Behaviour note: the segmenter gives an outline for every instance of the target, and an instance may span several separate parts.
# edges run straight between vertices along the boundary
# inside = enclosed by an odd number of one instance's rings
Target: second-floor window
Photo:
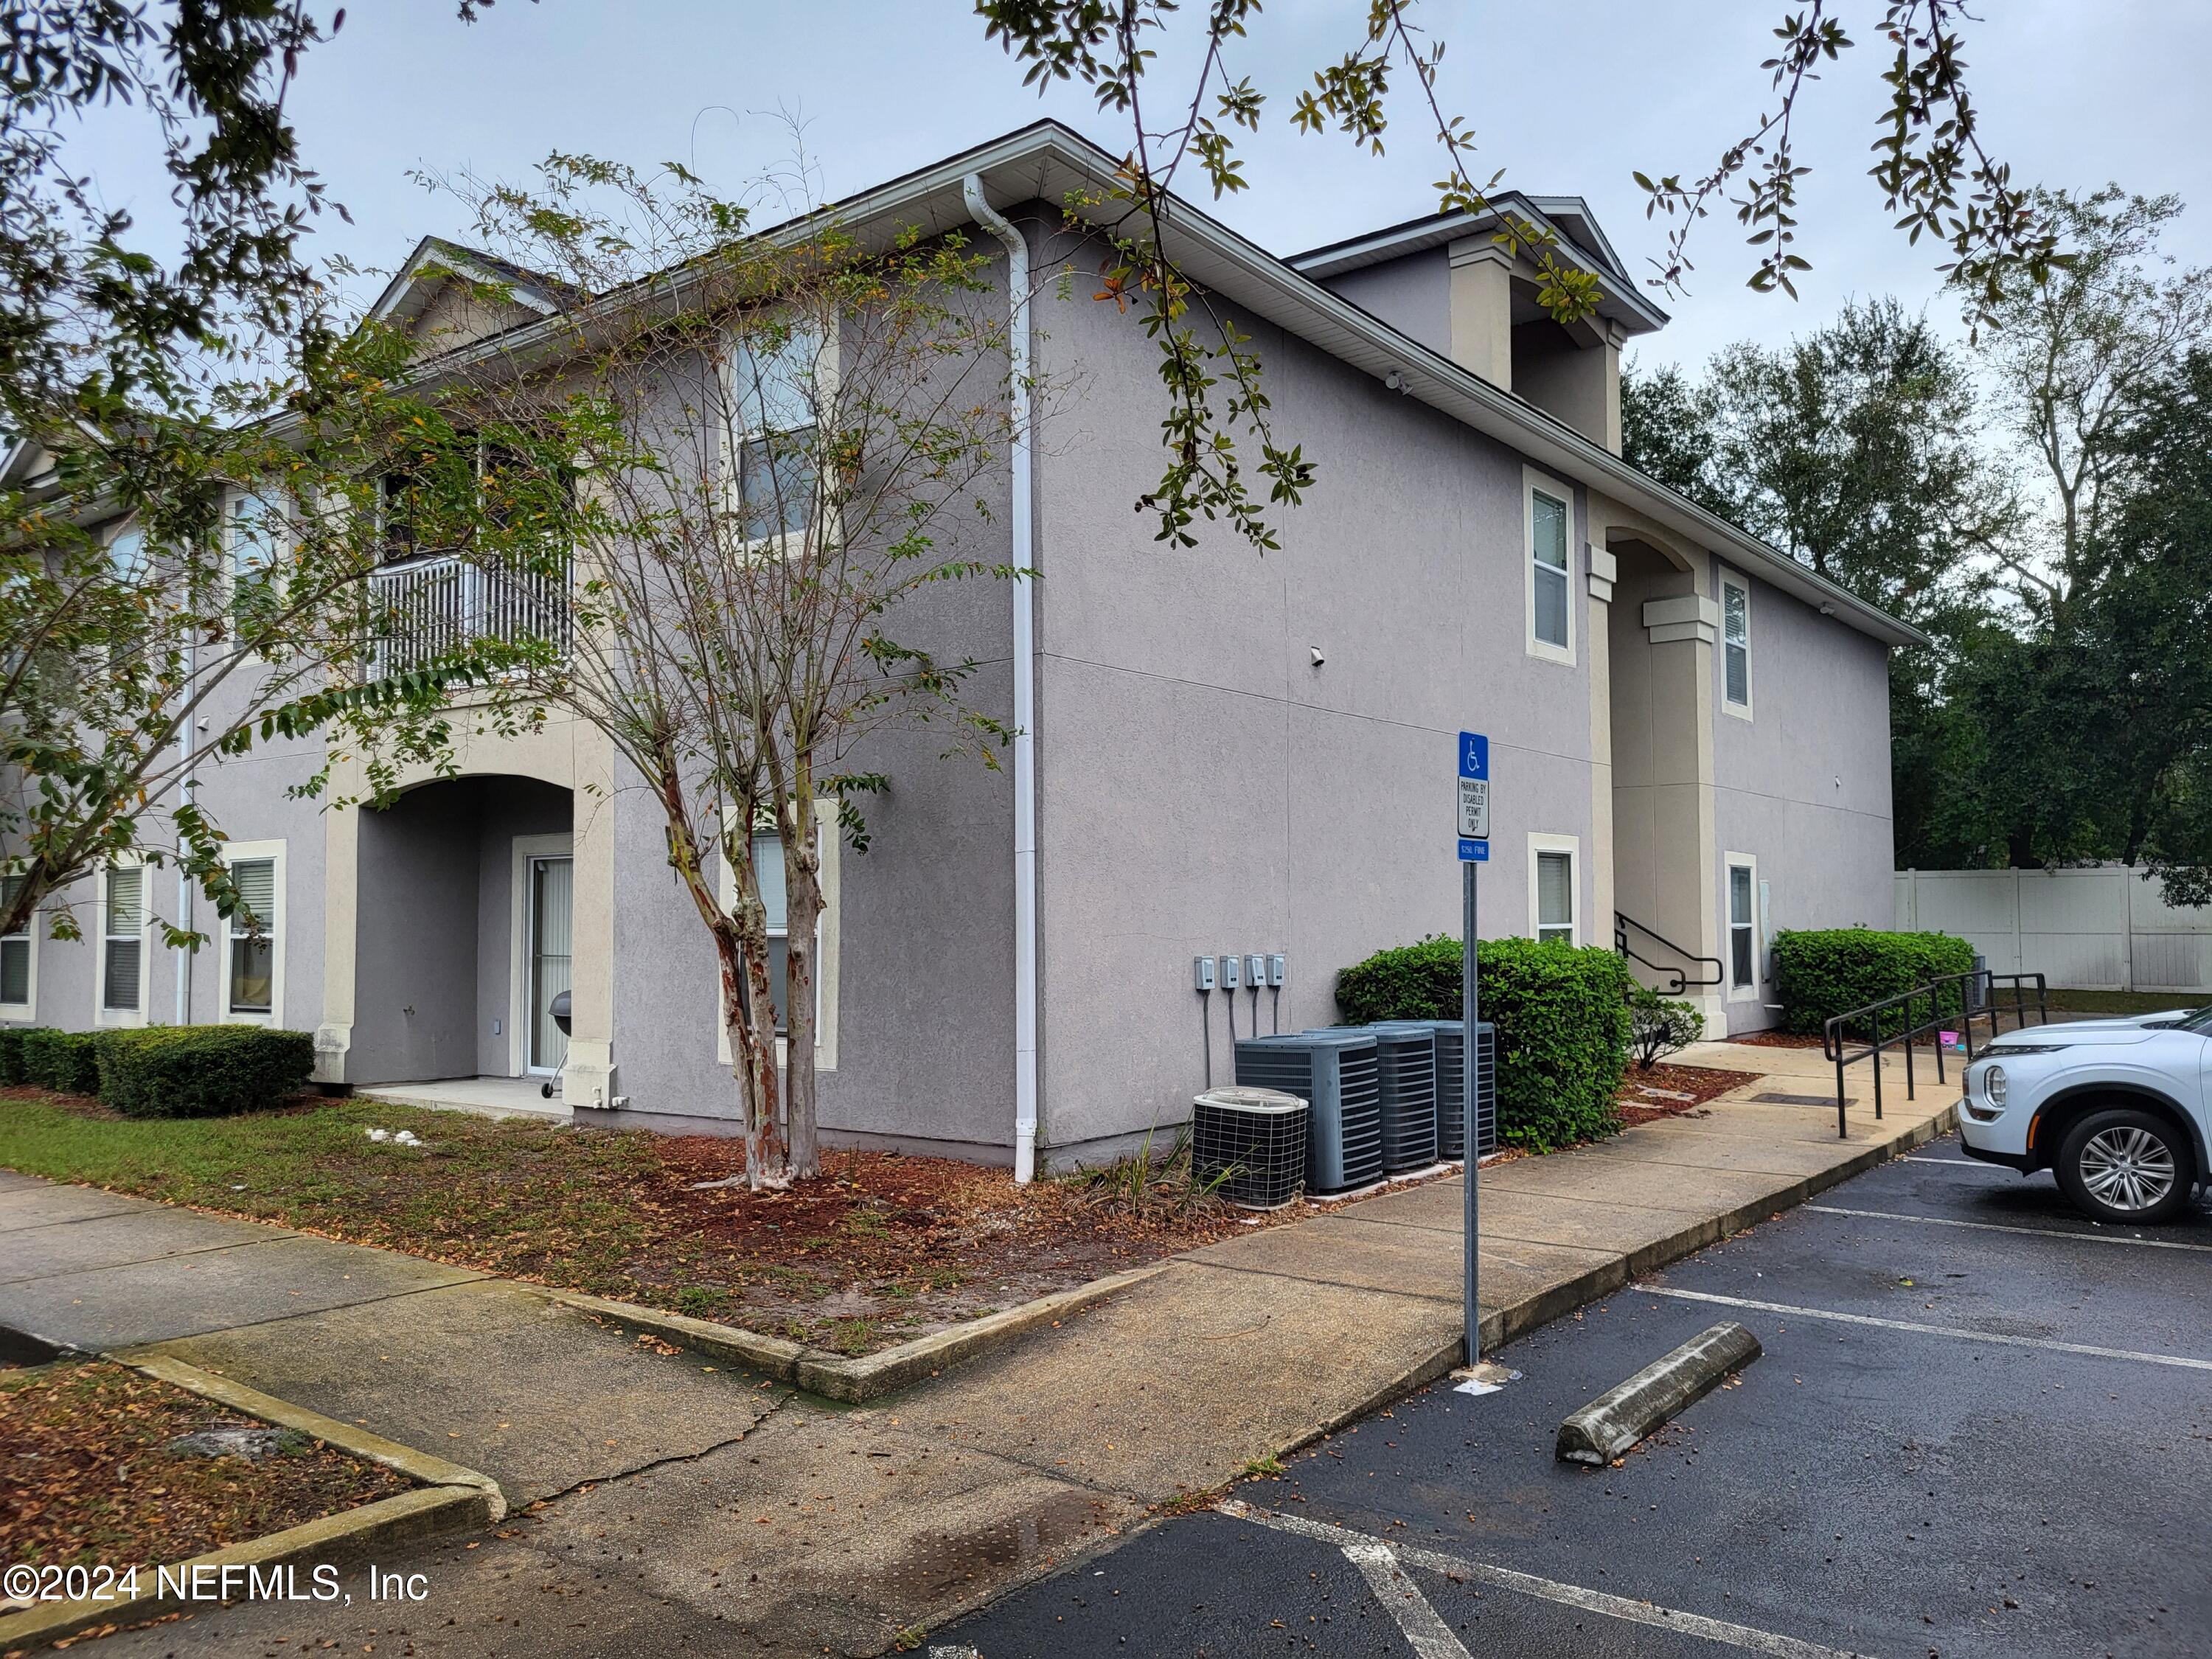
[[[786,334],[740,343],[731,362],[729,422],[736,453],[732,457],[740,535],[749,542],[802,533],[815,517],[819,477],[817,456],[823,349],[822,334],[802,326]]]
[[[1571,592],[1571,495],[1566,488],[1530,470],[1524,478],[1528,650],[1534,655],[1569,665],[1574,661]]]
[[[1725,700],[1732,709],[1748,713],[1752,702],[1749,653],[1749,593],[1747,583],[1731,575],[1723,574],[1722,584],[1723,642]]]

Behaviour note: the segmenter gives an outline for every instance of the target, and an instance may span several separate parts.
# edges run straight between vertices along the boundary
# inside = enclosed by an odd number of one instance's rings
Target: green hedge
[[[1506,938],[1481,943],[1480,958],[1480,1017],[1498,1030],[1498,1119],[1501,1140],[1543,1152],[1618,1131],[1617,1099],[1626,1061],[1628,975],[1621,957],[1611,950]],[[1395,1018],[1459,1018],[1462,1013],[1461,943],[1442,936],[1383,951],[1340,973],[1336,998],[1344,1019],[1354,1024]]]
[[[23,1068],[23,1039],[33,1027],[0,1025],[0,1086],[15,1086],[27,1081]]]
[[[90,1096],[98,1092],[99,1078],[94,1032],[69,1032],[48,1028],[30,1028],[24,1030],[21,1041],[22,1081],[53,1091]]]
[[[136,1117],[191,1117],[224,1115],[274,1107],[298,1093],[307,1085],[314,1063],[313,1040],[309,1033],[249,1025],[188,1025],[102,1032],[97,1042],[99,1094],[103,1103],[125,1115]]]
[[[1900,933],[1851,928],[1814,931],[1783,931],[1776,936],[1774,952],[1778,990],[1789,1030],[1818,1034],[1830,1018],[1898,995],[1932,979],[1972,970],[1974,952],[1969,941],[1938,933]],[[1941,994],[1945,1017],[1957,1018],[1963,1006],[1956,984]],[[1902,1022],[1901,1012],[1885,1018],[1893,1030]]]

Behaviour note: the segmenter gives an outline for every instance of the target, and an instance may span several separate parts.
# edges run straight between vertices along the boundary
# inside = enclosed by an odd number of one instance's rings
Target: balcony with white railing
[[[373,678],[382,678],[425,667],[484,639],[517,644],[543,639],[563,653],[569,645],[570,624],[567,576],[506,571],[483,566],[458,554],[434,552],[393,562],[369,576],[374,645]]]

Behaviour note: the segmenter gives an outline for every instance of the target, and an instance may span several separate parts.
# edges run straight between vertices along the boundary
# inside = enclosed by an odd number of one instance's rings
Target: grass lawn
[[[856,1355],[1243,1231],[1245,1213],[1211,1202],[1112,1202],[1110,1190],[1049,1180],[1017,1188],[1009,1173],[945,1159],[827,1153],[824,1177],[781,1194],[754,1195],[741,1188],[696,1188],[743,1171],[741,1141],[576,1129],[352,1100],[307,1101],[278,1111],[225,1119],[131,1121],[82,1098],[0,1090],[0,1167],[250,1218],[768,1331]],[[370,1140],[370,1127],[413,1130],[421,1148]]]
[[[202,1397],[114,1364],[62,1364],[0,1372],[0,1559],[43,1567],[78,1564],[153,1569],[397,1494],[410,1483],[386,1468],[351,1459],[298,1433],[276,1435],[272,1449],[258,1456],[188,1455],[171,1445],[177,1437],[227,1426],[261,1427]]]

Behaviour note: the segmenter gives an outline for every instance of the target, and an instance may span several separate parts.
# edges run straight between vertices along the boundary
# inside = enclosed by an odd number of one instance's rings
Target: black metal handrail
[[[1724,981],[1725,966],[1718,957],[1701,956],[1682,948],[1647,926],[1620,912],[1615,911],[1614,948],[1618,953],[1656,974],[1671,975],[1673,984],[1658,988],[1667,995],[1679,995],[1692,987],[1717,987]],[[1687,963],[1710,966],[1711,974],[1691,978],[1680,968],[1653,962],[1630,947],[1627,933],[1632,928]]]
[[[1847,1136],[1845,1067],[1871,1058],[1875,1119],[1883,1118],[1881,1055],[1889,1047],[1903,1047],[1908,1099],[1915,1098],[1914,1043],[1923,1037],[1954,1028],[1962,1034],[1968,1064],[1975,1059],[1974,1020],[1985,1017],[1990,1021],[1990,1040],[2001,1032],[2003,1011],[1995,994],[1999,980],[2010,983],[2016,1030],[2027,1025],[2027,984],[2033,981],[2037,1024],[2049,1024],[2045,977],[2041,972],[2000,974],[1985,969],[1937,977],[1893,997],[1828,1018],[1823,1029],[1823,1054],[1836,1066],[1838,1135]],[[1960,988],[1958,1012],[1949,1016],[1943,1007],[1942,988],[1955,984]],[[1846,1051],[1853,1027],[1870,1025],[1874,1033],[1857,1049]],[[1944,1081],[1945,1049],[1940,1037],[1935,1047],[1938,1082]],[[1915,1004],[1925,998],[1929,1018],[1914,1024]],[[1883,1015],[1898,1010],[1899,1030],[1885,1032]]]

